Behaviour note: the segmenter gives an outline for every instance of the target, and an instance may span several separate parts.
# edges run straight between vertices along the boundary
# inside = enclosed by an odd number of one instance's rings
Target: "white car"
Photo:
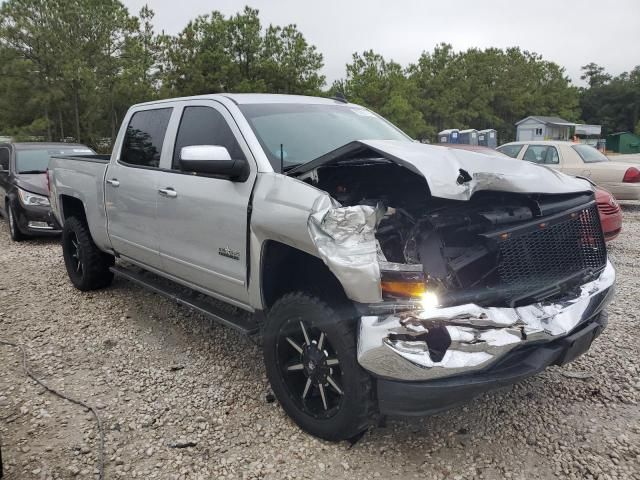
[[[616,161],[612,161],[592,146],[564,141],[527,141],[525,142],[513,142],[505,144],[497,148],[498,151],[513,158],[525,160],[550,167],[570,175],[588,178],[598,185],[608,190],[619,200],[640,200],[640,170],[637,164]]]

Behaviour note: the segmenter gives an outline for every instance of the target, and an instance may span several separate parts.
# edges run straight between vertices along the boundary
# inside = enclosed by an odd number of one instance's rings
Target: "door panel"
[[[173,275],[203,288],[245,302],[248,298],[246,286],[246,253],[247,211],[252,182],[237,183],[227,180],[194,176],[176,173],[161,172],[159,182],[160,189],[172,188],[176,196],[158,195],[158,228],[163,269]]]
[[[159,168],[161,160],[167,156],[166,134],[173,108],[159,108],[147,107],[133,113],[127,125],[120,154],[108,167],[105,177],[105,200],[108,222],[108,233],[113,247],[117,253],[152,267],[161,268],[157,222],[158,185],[160,172]]]
[[[160,172],[158,190],[166,190],[158,195],[158,230],[163,268],[167,273],[238,304],[248,304],[246,269],[248,260],[246,254],[248,204],[255,176],[255,168],[251,162],[251,173],[246,181],[240,182],[182,172],[179,154],[182,147],[194,145],[216,145],[225,147],[232,158],[249,160],[250,153],[229,113],[215,101],[192,102],[184,105],[176,126],[172,157],[167,170]]]
[[[109,166],[106,174],[105,199],[108,222],[108,231],[113,248],[119,253],[153,267],[160,268],[161,262],[159,255],[159,242],[156,222],[157,218],[156,212],[158,197],[157,188],[159,171],[150,169],[134,168],[115,163]]]
[[[529,141],[534,139],[534,130],[532,129],[521,129],[518,136],[518,141]]]

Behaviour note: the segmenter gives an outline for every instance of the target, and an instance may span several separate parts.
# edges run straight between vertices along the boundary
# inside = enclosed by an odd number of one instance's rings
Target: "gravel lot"
[[[57,240],[32,240],[20,244],[10,243],[5,222],[0,222],[0,339],[25,343],[33,371],[51,385],[98,408],[106,429],[106,478],[212,479],[217,478],[350,478],[494,479],[571,478],[640,479],[640,267],[640,205],[627,205],[623,234],[611,245],[610,252],[618,269],[617,297],[610,309],[610,325],[588,353],[566,369],[554,368],[515,386],[485,395],[463,407],[427,419],[388,419],[386,426],[371,430],[355,445],[322,442],[301,432],[276,404],[265,401],[269,391],[259,348],[243,337],[120,279],[105,291],[83,294],[73,289],[67,279]],[[98,430],[90,412],[46,392],[22,374],[19,351],[0,345],[0,435],[7,479],[96,478]],[[174,449],[176,442],[192,442],[195,446]]]

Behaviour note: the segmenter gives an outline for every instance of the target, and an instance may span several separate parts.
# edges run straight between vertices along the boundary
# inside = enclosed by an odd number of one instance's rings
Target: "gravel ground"
[[[268,388],[259,348],[239,335],[120,279],[106,290],[85,294],[73,289],[67,279],[57,240],[33,240],[18,244],[9,242],[6,224],[0,221],[0,338],[26,344],[33,372],[50,384],[97,407],[106,429],[106,478],[216,479],[221,478],[349,478],[494,479],[569,478],[640,479],[640,314],[639,307],[640,205],[626,205],[624,233],[609,248],[618,270],[617,296],[610,308],[610,325],[588,353],[565,369],[554,367],[518,385],[485,395],[465,406],[427,419],[389,419],[385,426],[371,430],[356,445],[324,443],[302,432],[286,417],[277,403],[266,402]],[[22,374],[19,352],[10,347],[0,345],[0,435],[7,479],[96,478],[98,430],[90,412],[46,392]],[[194,446],[173,449],[180,441]]]

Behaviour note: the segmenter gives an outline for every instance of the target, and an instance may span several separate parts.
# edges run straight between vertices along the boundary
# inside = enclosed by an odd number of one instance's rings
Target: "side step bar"
[[[121,277],[141,286],[153,292],[166,297],[180,305],[190,308],[204,315],[213,320],[242,333],[249,336],[258,333],[259,327],[249,312],[243,315],[236,316],[217,307],[204,300],[195,297],[194,295],[202,295],[192,290],[157,276],[155,274],[141,270],[137,272],[121,266],[116,265],[110,268],[114,275]],[[194,294],[184,293],[186,289]]]

